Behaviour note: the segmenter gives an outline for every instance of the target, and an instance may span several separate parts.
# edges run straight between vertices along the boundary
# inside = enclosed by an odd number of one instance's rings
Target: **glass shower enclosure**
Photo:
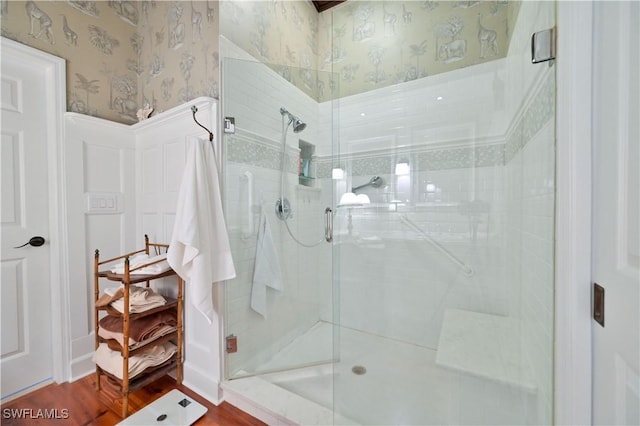
[[[226,118],[223,155],[225,210],[238,277],[226,284],[225,328],[229,340],[225,374],[229,382],[256,379],[311,403],[304,408],[329,411],[332,424],[551,424],[553,420],[554,230],[555,166],[555,66],[553,61],[531,64],[531,34],[555,27],[554,2],[362,2],[348,2],[330,12],[333,74],[314,71],[316,81],[330,81],[331,93],[321,99],[299,84],[306,70],[292,68],[284,75],[278,66],[247,60],[224,58],[222,110]],[[410,35],[402,30],[428,25],[434,38],[423,44],[406,42]],[[288,199],[291,216],[286,222],[278,218],[277,200]],[[328,206],[332,213],[333,238],[330,244],[324,241]],[[385,71],[383,58],[397,52],[396,61]],[[307,125],[300,133],[293,130],[296,118]],[[358,72],[366,73],[365,84],[356,88]],[[289,421],[308,424],[299,416]]]
[[[322,325],[332,323],[332,246],[325,239],[326,221],[333,209],[333,182],[324,178],[330,174],[334,157],[332,120],[335,113],[332,103],[322,106],[284,79],[269,65],[250,61],[227,59],[224,64],[224,113],[234,127],[225,136],[225,205],[232,248],[239,276],[227,286],[226,326],[239,351],[227,355],[226,369],[228,377],[233,378],[331,362],[333,355],[331,329]],[[287,350],[295,340],[306,334],[311,333],[301,350]]]

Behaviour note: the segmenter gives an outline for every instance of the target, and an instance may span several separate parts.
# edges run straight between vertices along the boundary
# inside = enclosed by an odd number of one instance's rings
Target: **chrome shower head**
[[[306,123],[286,110],[284,107],[280,107],[280,112],[284,117],[285,113],[287,115],[289,119],[289,123],[287,124],[292,124],[293,129],[294,133],[298,133],[302,131],[306,128]]]
[[[294,133],[298,133],[302,131],[306,128],[306,123],[304,123],[301,119],[293,117],[295,118],[292,121],[293,125],[292,123]]]

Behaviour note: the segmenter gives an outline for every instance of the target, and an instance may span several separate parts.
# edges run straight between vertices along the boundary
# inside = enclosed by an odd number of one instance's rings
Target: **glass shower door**
[[[344,54],[343,63],[355,62],[358,51],[369,53],[360,57],[358,72],[368,76],[367,85],[357,86],[358,73],[342,94],[340,116],[340,155],[345,171],[343,192],[367,197],[369,203],[346,202],[337,207],[335,225],[336,288],[339,333],[334,343],[339,352],[334,367],[334,423],[426,425],[431,424],[553,424],[553,401],[555,93],[555,68],[552,62],[531,64],[531,34],[555,26],[554,2],[405,2],[394,9],[390,1],[348,2],[332,12],[334,28],[345,28],[334,42]],[[384,86],[393,71],[407,69],[396,84]],[[388,16],[383,31],[366,17]],[[391,25],[399,9],[406,20]]]
[[[224,85],[222,104],[223,116],[229,119],[224,136],[224,201],[237,278],[227,283],[225,323],[228,345],[237,351],[226,351],[226,377],[230,379],[326,363],[332,360],[332,336],[329,324],[332,315],[331,278],[331,245],[324,240],[325,208],[332,205],[333,195],[331,176],[333,106],[322,107],[313,96],[295,87],[277,72],[278,67],[252,61],[224,59],[222,76]],[[276,215],[277,203],[282,197],[286,199],[288,217],[286,223]],[[296,76],[309,70],[291,69]]]

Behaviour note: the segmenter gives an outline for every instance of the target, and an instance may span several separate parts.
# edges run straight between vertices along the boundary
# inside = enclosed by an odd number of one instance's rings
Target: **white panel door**
[[[35,236],[41,236],[48,240],[49,230],[48,183],[47,174],[47,138],[55,136],[46,134],[45,83],[45,69],[14,58],[3,51],[1,70],[1,143],[0,151],[1,165],[1,280],[0,284],[1,320],[1,395],[3,400],[32,387],[52,380],[52,356],[49,259],[50,251],[48,242],[39,247],[29,246],[15,249]]]
[[[604,327],[594,322],[592,326],[593,344],[593,424],[640,425],[640,136],[639,127],[640,69],[640,2],[594,2],[594,114],[593,179],[594,185],[593,204],[593,280],[605,289]]]

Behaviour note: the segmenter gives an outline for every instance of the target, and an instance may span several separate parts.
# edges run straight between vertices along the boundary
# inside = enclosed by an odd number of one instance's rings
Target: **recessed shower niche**
[[[313,156],[315,152],[315,145],[299,139],[299,145],[300,153],[298,161],[298,167],[299,185],[314,187],[315,173],[315,168],[313,162]]]

